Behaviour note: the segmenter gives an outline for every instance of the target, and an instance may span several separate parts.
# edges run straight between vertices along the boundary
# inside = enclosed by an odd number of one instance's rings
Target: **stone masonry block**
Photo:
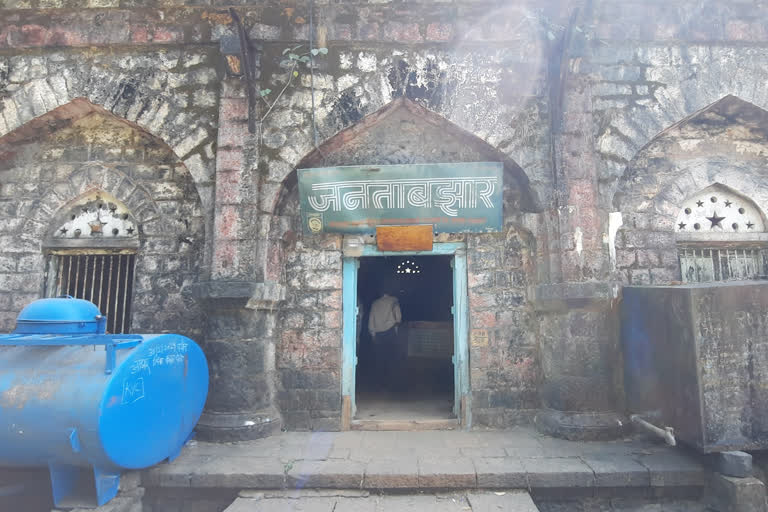
[[[339,459],[334,460],[312,461],[301,461],[292,467],[286,477],[286,486],[293,489],[306,488],[358,489],[362,487],[365,467],[361,462]]]
[[[595,476],[593,470],[578,458],[544,458],[542,459],[526,459],[522,461],[527,473],[529,486],[531,488],[543,487],[558,488],[581,487],[593,487],[595,483]]]
[[[754,477],[742,478],[736,478],[714,473],[707,489],[706,502],[713,508],[719,512],[764,512],[766,508],[766,491],[764,483]]]
[[[633,460],[622,457],[606,455],[607,456],[585,457],[584,462],[595,472],[596,485],[600,487],[648,487],[650,484],[650,477],[648,469]]]
[[[418,474],[418,466],[416,458],[404,458],[400,459],[375,459],[368,463],[365,472],[365,476],[363,484],[363,488],[370,489],[385,489],[408,488],[413,489],[418,488],[419,479]]]
[[[429,488],[433,489],[462,487],[460,488],[476,488],[477,482],[475,468],[471,460],[467,458],[449,458],[427,457],[419,457],[418,462],[418,483],[420,488]]]
[[[753,475],[752,456],[748,453],[740,451],[727,451],[715,454],[715,466],[716,470],[726,476],[742,478],[749,477]]]
[[[526,472],[520,459],[511,457],[483,457],[474,460],[477,479],[477,484],[479,488],[527,488],[528,484]]]

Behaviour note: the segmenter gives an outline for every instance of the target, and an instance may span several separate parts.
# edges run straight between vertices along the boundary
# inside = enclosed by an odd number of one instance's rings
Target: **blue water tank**
[[[58,507],[72,497],[85,475],[92,479],[97,505],[105,504],[117,493],[120,471],[148,467],[176,456],[191,435],[204,407],[208,388],[208,369],[205,357],[199,346],[187,337],[174,334],[113,335],[105,334],[106,320],[94,304],[80,299],[60,298],[34,301],[20,313],[14,333],[0,336],[0,466],[48,466],[51,476],[54,501]]]

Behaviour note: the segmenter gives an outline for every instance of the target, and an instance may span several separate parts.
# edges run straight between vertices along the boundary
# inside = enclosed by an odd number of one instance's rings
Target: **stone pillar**
[[[619,411],[623,410],[623,378],[617,307],[620,288],[619,284],[603,283],[562,283],[536,286],[531,292],[539,320],[540,330],[540,347],[543,382],[541,393],[543,408],[534,420],[539,430],[554,436],[577,440],[607,439],[620,436],[628,426],[628,420]]]
[[[284,299],[285,289],[277,283],[261,283],[219,280],[201,284],[197,294],[205,302],[207,314],[207,330],[202,344],[209,361],[210,384],[207,403],[197,429],[201,438],[206,440],[229,441],[253,439],[267,436],[280,430],[283,422],[273,402],[275,394],[275,334],[278,304]]]
[[[259,211],[258,134],[248,130],[249,109],[244,79],[232,73],[232,66],[228,66],[228,77],[222,80],[219,105],[214,222],[211,274],[210,280],[199,285],[196,294],[205,305],[206,327],[202,345],[207,355],[210,369],[210,386],[206,407],[197,428],[200,437],[207,440],[226,441],[252,439],[266,436],[280,429],[282,420],[274,405],[275,385],[274,339],[277,309],[285,294],[284,288],[276,282],[265,281],[260,255],[265,251],[266,238],[265,225]],[[232,51],[227,50],[223,40],[222,53],[229,55]]]
[[[540,343],[543,378],[541,397],[544,408],[536,417],[537,428],[549,434],[570,439],[594,439],[616,437],[627,427],[627,419],[616,411],[623,411],[623,384],[618,322],[618,302],[620,286],[610,281],[608,254],[604,239],[607,212],[602,211],[599,196],[599,177],[600,163],[595,152],[596,142],[592,134],[593,124],[590,77],[578,72],[578,65],[567,61],[569,72],[560,87],[565,88],[559,122],[555,128],[555,158],[558,170],[558,205],[556,222],[559,233],[560,274],[552,277],[552,283],[536,287],[530,294],[540,320]]]

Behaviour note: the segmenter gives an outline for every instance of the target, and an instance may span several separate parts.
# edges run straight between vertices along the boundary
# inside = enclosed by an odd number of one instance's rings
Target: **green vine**
[[[314,57],[328,54],[328,48],[313,48],[309,51],[301,53],[300,51],[305,45],[300,45],[293,47],[284,49],[282,53],[283,59],[280,63],[280,68],[288,68],[288,78],[272,101],[267,98],[272,94],[273,90],[269,88],[258,89],[259,95],[266,106],[267,110],[260,120],[262,124],[272,111],[294,79],[299,77],[301,73],[299,70],[303,67],[311,70]]]

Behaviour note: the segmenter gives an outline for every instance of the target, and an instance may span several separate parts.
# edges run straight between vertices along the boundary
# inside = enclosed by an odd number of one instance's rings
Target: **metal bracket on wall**
[[[256,105],[257,93],[255,83],[255,74],[253,68],[253,62],[251,59],[250,48],[247,34],[239,16],[234,8],[230,8],[229,12],[237,29],[240,45],[241,64],[243,68],[243,75],[246,81],[246,86],[248,98],[248,125],[249,133],[256,133]]]

